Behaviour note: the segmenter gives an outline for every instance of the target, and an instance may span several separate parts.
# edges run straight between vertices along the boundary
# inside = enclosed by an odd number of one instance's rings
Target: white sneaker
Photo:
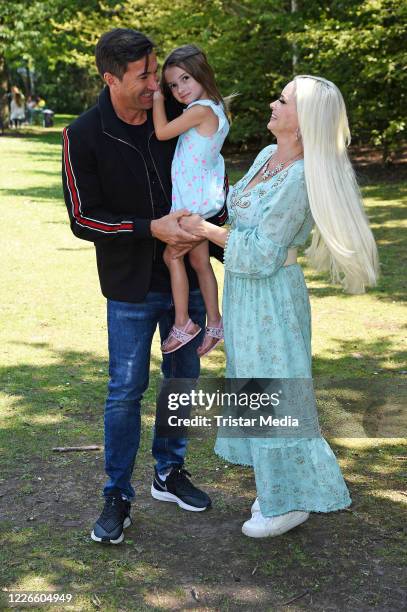
[[[251,514],[253,515],[256,513],[260,512],[260,507],[259,502],[257,497],[255,501],[252,505],[251,508]]]
[[[274,537],[282,534],[290,530],[304,522],[309,518],[309,513],[300,511],[295,511],[274,517],[264,517],[261,513],[261,511],[256,511],[252,516],[252,518],[245,522],[242,527],[242,533],[247,536],[256,538],[269,537]]]

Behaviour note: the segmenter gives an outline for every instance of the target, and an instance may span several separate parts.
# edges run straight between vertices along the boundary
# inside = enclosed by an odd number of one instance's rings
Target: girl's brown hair
[[[203,87],[209,98],[216,103],[220,103],[224,107],[224,102],[216,83],[214,73],[207,60],[205,53],[194,45],[184,45],[171,52],[167,57],[163,65],[161,80],[161,88],[164,95],[167,99],[171,95],[171,91],[165,79],[165,72],[168,67],[175,66],[183,69],[190,75]]]

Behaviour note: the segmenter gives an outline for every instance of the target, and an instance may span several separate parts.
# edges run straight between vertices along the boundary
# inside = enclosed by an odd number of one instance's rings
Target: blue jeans
[[[131,303],[111,300],[107,300],[107,313],[109,348],[109,382],[105,413],[105,469],[109,479],[104,488],[104,496],[108,495],[114,489],[118,489],[130,500],[136,495],[130,482],[139,446],[141,425],[140,404],[144,393],[148,387],[152,339],[158,323],[162,341],[166,338],[173,324],[174,318],[174,309],[171,293],[149,292],[142,303]],[[161,371],[165,378],[199,378],[200,363],[196,350],[202,341],[203,331],[195,339],[176,352],[163,356]],[[157,470],[162,473],[171,467],[183,464],[186,451],[186,438],[160,438],[154,435],[152,453],[156,461]],[[199,289],[190,292],[189,303],[189,312],[192,320],[200,325],[204,331],[205,319],[205,306]]]

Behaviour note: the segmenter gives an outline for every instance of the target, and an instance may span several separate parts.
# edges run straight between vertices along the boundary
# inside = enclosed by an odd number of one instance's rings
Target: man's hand
[[[197,237],[190,233],[183,230],[179,224],[179,220],[183,217],[189,216],[191,214],[186,208],[173,213],[171,213],[159,219],[153,220],[152,219],[150,228],[153,236],[161,241],[166,243],[180,251],[188,251],[201,241],[203,239]]]
[[[173,247],[171,253],[171,258],[173,259],[177,259],[182,258],[194,248],[197,246],[197,242],[195,242],[192,247],[188,246],[189,247]],[[198,241],[201,242],[201,240]]]

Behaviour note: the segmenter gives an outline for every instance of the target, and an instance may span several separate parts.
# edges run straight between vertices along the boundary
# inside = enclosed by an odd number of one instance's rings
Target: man
[[[158,89],[157,62],[152,41],[137,31],[119,28],[104,34],[96,46],[96,65],[106,85],[96,105],[73,122],[63,133],[63,176],[64,194],[73,233],[80,238],[94,242],[101,290],[107,301],[110,376],[105,412],[105,469],[109,478],[104,488],[105,503],[102,513],[94,526],[91,536],[94,541],[116,544],[124,540],[123,529],[131,524],[130,503],[136,493],[130,483],[140,438],[140,401],[148,386],[151,342],[158,323],[162,340],[167,337],[173,322],[173,308],[169,276],[162,255],[166,242],[182,252],[194,246],[198,241],[180,228],[178,221],[187,211],[169,214],[171,198],[171,163],[177,140],[160,142],[155,138],[152,116],[153,93]],[[191,483],[183,466],[187,442],[182,438],[171,439],[154,436],[152,452],[156,463],[151,493],[155,499],[175,502],[185,510],[202,511],[210,506],[210,497]],[[162,372],[165,378],[198,378],[199,360],[195,351],[202,338],[198,338],[179,350],[163,357]],[[189,310],[194,321],[204,328],[205,309],[193,270],[187,267],[191,287]],[[213,222],[225,222],[225,210]]]

